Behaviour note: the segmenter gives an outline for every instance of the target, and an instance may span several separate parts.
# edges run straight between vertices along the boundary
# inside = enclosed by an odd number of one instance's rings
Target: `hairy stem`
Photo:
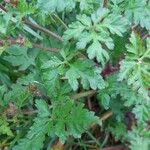
[[[95,90],[89,90],[91,91],[81,92],[83,93],[78,93],[74,95],[71,96],[71,98],[75,100],[85,97],[94,95],[96,92]]]
[[[26,19],[24,21],[25,24],[33,28],[41,31],[47,34],[48,35],[53,37],[62,42],[63,42],[63,38],[55,33],[39,25],[33,23]]]
[[[57,15],[55,14],[53,14],[54,16],[64,27],[66,30],[68,28],[64,21]]]
[[[42,47],[44,46],[40,45],[35,43],[32,43],[32,46],[35,48],[37,48],[41,50],[44,50],[52,52],[58,52],[60,50],[56,48]]]
[[[104,121],[106,120],[113,115],[113,112],[111,111],[109,111],[107,112],[101,116],[101,120]]]

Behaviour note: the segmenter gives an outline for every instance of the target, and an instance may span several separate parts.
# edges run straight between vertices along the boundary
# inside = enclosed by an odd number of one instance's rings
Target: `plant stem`
[[[113,115],[113,112],[111,111],[109,111],[102,115],[102,117],[100,119],[103,121],[107,120],[107,119]]]
[[[100,118],[101,121],[105,121],[106,120],[113,115],[113,112],[111,111],[107,111],[109,112],[104,113]],[[91,128],[94,130],[95,130],[96,126],[96,124],[92,124]]]
[[[96,146],[100,146],[100,144],[98,140],[88,131],[85,132],[90,136],[90,138],[98,145]]]
[[[104,140],[101,145],[101,148],[105,146],[107,142],[109,137],[109,133],[106,133],[105,139]]]
[[[65,29],[69,28],[67,26],[59,16],[55,14],[53,14],[55,17],[64,27]]]
[[[119,145],[117,146],[113,146],[101,149],[96,149],[99,150],[127,150],[123,145]]]
[[[94,95],[96,92],[95,90],[89,90],[91,91],[81,92],[83,93],[78,93],[74,95],[71,96],[71,98],[75,100],[85,97]]]
[[[39,49],[48,51],[53,52],[58,52],[60,50],[56,48],[42,47],[44,46],[40,45],[35,43],[32,43],[32,45],[34,48],[38,48]]]
[[[37,24],[35,24],[26,19],[24,21],[25,24],[33,28],[41,31],[47,34],[48,35],[53,37],[62,42],[63,42],[63,38],[55,33]]]

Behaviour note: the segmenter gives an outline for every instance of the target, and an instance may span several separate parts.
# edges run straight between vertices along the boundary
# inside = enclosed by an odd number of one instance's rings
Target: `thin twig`
[[[41,50],[44,50],[52,52],[58,52],[60,50],[56,48],[43,47],[42,45],[41,45],[34,43],[32,44],[33,48],[37,48]]]
[[[106,112],[106,113],[102,115],[100,119],[103,121],[107,120],[107,119],[113,115],[113,112],[111,111],[110,111]]]
[[[63,42],[63,38],[55,33],[37,24],[35,24],[26,19],[24,21],[25,24],[33,28],[41,31],[47,34],[48,35],[53,37],[57,39],[62,42]]]
[[[65,29],[69,28],[67,26],[59,16],[55,14],[53,14],[55,17],[64,27]]]
[[[0,5],[0,8],[6,12],[7,12],[7,10],[4,6]]]
[[[150,34],[146,34],[141,38],[144,40],[149,37],[150,37]]]
[[[25,115],[30,115],[34,114],[38,112],[38,110],[22,110],[21,114],[22,113]]]
[[[98,150],[128,150],[124,147],[126,146],[120,145],[116,146],[113,146],[101,149]]]
[[[113,115],[113,113],[110,109],[110,111],[108,111],[101,116],[100,119],[100,120],[104,122],[106,120]],[[95,130],[97,125],[96,124],[92,124],[91,128],[94,130]]]
[[[89,96],[91,96],[95,94],[97,92],[94,90],[89,90],[91,91],[81,92],[83,93],[78,93],[72,96],[70,97],[75,100]]]

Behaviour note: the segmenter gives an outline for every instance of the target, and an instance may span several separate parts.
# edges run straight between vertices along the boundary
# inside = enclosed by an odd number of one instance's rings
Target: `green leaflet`
[[[38,52],[37,50],[33,50],[29,52],[27,48],[26,47],[22,47],[15,45],[11,47],[7,49],[6,48],[6,52],[10,55],[5,56],[4,59],[11,63],[14,67],[15,66],[19,67],[19,70],[25,70],[32,65],[35,65],[35,62],[34,62]]]
[[[64,99],[61,103],[56,104],[52,105],[54,106],[53,108],[49,108],[47,104],[44,100],[37,100],[36,102],[36,106],[38,109],[38,114],[34,121],[34,123],[30,130],[25,138],[19,141],[18,145],[13,148],[13,150],[22,150],[26,148],[33,150],[40,150],[42,147],[45,135],[47,134],[51,136],[57,135],[63,143],[64,143],[67,138],[67,137],[72,136],[76,138],[79,138],[84,131],[93,123],[99,123],[99,121],[98,117],[94,116],[94,113],[87,110],[83,108],[83,104],[79,103],[76,104],[76,103],[69,99],[65,98]],[[79,121],[77,123],[76,119],[77,120]]]
[[[16,16],[20,18],[25,16],[31,14],[35,13],[35,9],[36,11],[35,7],[33,7],[32,3],[28,3],[24,0],[20,0],[18,3],[16,12],[18,16]]]
[[[60,139],[63,143],[65,142],[67,137],[70,136],[72,136],[76,138],[80,138],[82,133],[86,131],[90,126],[93,123],[98,123],[99,121],[98,117],[94,116],[94,113],[87,110],[83,108],[84,105],[80,103],[75,104],[73,101],[69,100],[65,101],[67,102],[63,101],[62,103],[58,104],[54,108],[53,112],[52,112],[56,119],[56,124],[54,128],[55,133]],[[79,121],[76,121],[77,120]]]
[[[114,136],[115,134],[115,139],[118,140],[122,139],[123,138],[124,140],[125,137],[124,136],[126,133],[126,127],[124,123],[120,122],[116,123],[113,124],[113,125],[109,127],[109,129]]]
[[[94,8],[98,8],[100,6],[101,2],[101,0],[77,0],[75,1],[80,2],[80,10],[85,12],[89,14],[92,12],[93,12]]]
[[[105,65],[105,61],[106,63],[109,59],[109,56],[106,50],[103,49],[101,45],[100,45],[98,41],[94,41],[92,45],[88,48],[87,53],[88,53],[88,57],[91,59],[94,59],[96,56],[97,61],[102,63],[103,67]]]
[[[90,87],[95,90],[98,89],[103,89],[105,86],[105,84],[101,76],[100,77],[100,73],[101,71],[95,68],[95,70],[90,69],[94,67],[92,62],[87,60],[77,60],[77,61],[70,65],[70,69],[66,72],[66,75],[65,75],[68,80],[68,81],[73,89],[73,90],[77,90],[78,86],[78,79],[81,78],[81,83],[84,89],[88,89]]]
[[[41,150],[41,149],[43,146],[43,142],[45,138],[42,133],[38,133],[33,139],[28,139],[28,138],[21,140],[20,140],[18,145],[12,148],[14,149],[11,150],[23,150],[27,149],[32,150]],[[45,127],[44,125],[43,127]]]
[[[129,21],[130,19],[132,23],[132,20],[136,25],[140,24],[142,28],[143,27],[147,28],[148,31],[150,28],[150,10],[149,5],[148,5],[146,0],[137,0],[133,1],[133,0],[131,1],[127,1],[125,7],[126,5],[125,10],[125,14],[128,19],[129,17]]]
[[[110,75],[106,78],[106,85],[107,85],[105,89],[101,90],[99,94],[98,93],[97,97],[100,102],[100,104],[102,104],[103,105],[105,109],[107,109],[111,106],[110,103],[112,101],[115,99],[117,99],[118,102],[118,96],[120,96],[119,101],[120,102],[122,101],[124,105],[124,106],[129,107],[135,105],[136,103],[140,103],[143,100],[142,97],[135,92],[131,90],[131,89],[127,84],[125,81],[119,82],[117,79],[117,74],[115,73]]]
[[[139,125],[138,126],[133,128],[132,131],[131,131],[127,134],[127,138],[128,138],[131,144],[130,146],[129,146],[131,150],[141,150],[141,149],[145,150],[149,150],[150,146],[150,140],[149,142],[150,134],[149,130],[147,130],[145,126]]]
[[[38,0],[38,1],[37,5],[39,9],[40,9],[44,12],[49,13],[47,12],[51,12],[51,13],[56,11],[61,12],[65,10],[65,9],[69,11],[71,11],[75,6],[75,1],[73,0],[50,0],[52,1],[46,0],[47,1],[43,0]]]
[[[148,120],[149,122],[150,114],[150,104],[148,104],[143,102],[141,103],[136,105],[133,109],[133,113],[134,113],[138,123],[144,125],[142,124],[147,124]]]
[[[128,0],[124,1],[120,0],[110,0],[114,3],[110,6],[112,7],[114,12],[119,13],[119,14],[124,13],[125,16],[130,23],[134,23],[135,25],[139,25],[144,28],[145,27],[148,31],[150,28],[150,5],[149,1],[145,0]]]
[[[13,134],[9,126],[7,125],[9,125],[7,121],[2,118],[0,118],[0,135],[5,134],[9,136],[13,136]]]
[[[42,68],[44,72],[43,77],[44,81],[47,78],[49,80],[49,84],[54,85],[58,83],[58,77],[61,76],[67,78],[70,85],[75,92],[78,88],[79,86],[79,82],[81,79],[81,83],[84,89],[89,89],[90,87],[95,90],[98,89],[102,89],[105,87],[105,83],[101,75],[100,76],[101,70],[101,68],[95,67],[93,62],[91,60],[85,59],[78,59],[76,60],[70,61],[75,57],[71,54],[67,56],[67,52],[66,51],[62,52],[61,53],[61,54],[64,60],[60,60],[62,59],[54,56],[55,57],[53,57],[42,65]],[[74,54],[73,51],[72,53]],[[71,63],[69,62],[71,61]]]
[[[125,58],[121,63],[121,68],[119,76],[120,80],[127,79],[128,85],[132,85],[134,90],[138,91],[145,99],[149,99],[149,97],[147,91],[147,86],[150,82],[149,83],[150,73],[149,66],[148,62],[150,61],[150,55],[149,40],[147,40],[147,50],[143,45],[141,39],[136,34],[132,33],[130,40],[131,44],[127,45],[127,54]]]
[[[50,0],[52,1],[44,0],[46,1],[42,0],[38,0],[37,7],[38,5],[38,8],[42,10],[42,12],[48,13],[48,12],[52,13],[56,11],[57,12],[63,12],[61,11],[71,12],[75,7],[79,5],[81,12],[83,11],[87,13],[89,13],[93,12],[94,8],[98,8],[98,6],[100,6],[101,1],[99,0]]]
[[[0,26],[0,31],[2,34],[6,34],[9,23],[11,18],[11,14],[8,13],[3,15],[1,13],[0,16],[0,23],[1,21]]]
[[[50,126],[49,121],[50,121],[48,117],[49,117],[49,109],[46,103],[47,102],[45,102],[41,100],[37,100],[36,106],[38,109],[38,114],[36,118],[34,119],[34,123],[31,127],[26,137],[27,138],[22,139],[17,143],[19,144],[14,147],[13,146],[13,150],[22,150],[26,149],[35,150],[39,150],[43,147],[43,143],[45,139],[45,135],[47,132]]]
[[[109,60],[109,55],[106,49],[113,49],[114,47],[113,39],[109,36],[112,34],[117,34],[118,36],[122,36],[122,32],[123,34],[126,30],[127,21],[120,15],[114,15],[110,14],[109,10],[105,8],[101,8],[91,15],[91,17],[84,14],[82,15],[77,16],[77,21],[69,25],[69,29],[65,32],[64,37],[65,40],[75,39],[77,42],[76,46],[78,50],[79,49],[87,49],[88,56],[90,59],[94,59],[96,56],[97,61],[101,63],[104,67],[105,63]],[[105,45],[105,49],[104,47],[103,45]]]
[[[33,99],[32,98],[27,88],[28,87],[25,87],[19,84],[13,84],[11,88],[12,88],[10,91],[4,94],[3,101],[4,105],[9,105],[7,104],[11,102],[15,103],[15,104],[18,108],[22,108],[20,107],[24,106],[25,101],[31,99],[29,98]]]
[[[0,106],[4,106],[5,104],[3,100],[3,97],[6,92],[7,92],[7,88],[4,84],[3,86],[0,86]]]

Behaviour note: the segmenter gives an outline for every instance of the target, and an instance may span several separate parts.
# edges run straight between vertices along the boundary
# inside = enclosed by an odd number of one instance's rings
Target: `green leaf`
[[[109,129],[113,135],[114,135],[116,140],[119,140],[125,137],[126,131],[126,127],[124,123],[118,122],[119,123],[115,123],[113,126],[109,127]]]
[[[126,81],[119,82],[117,76],[118,74],[115,73],[110,75],[106,78],[106,85],[107,85],[105,89],[101,90],[100,91],[98,95],[97,94],[98,101],[99,99],[100,105],[101,103],[104,107],[109,108],[111,104],[111,100],[112,101],[115,99],[121,103],[123,102],[123,106],[128,107],[130,107],[138,103],[142,103],[140,102],[143,101],[143,97],[131,89],[130,86],[127,85]],[[120,97],[119,98],[119,99],[116,98]]]
[[[96,56],[97,61],[102,63],[103,67],[105,65],[105,61],[106,63],[109,59],[109,56],[107,52],[107,51],[104,50],[101,45],[98,41],[94,41],[92,45],[88,48],[87,53],[88,53],[88,57],[91,59],[94,59]]]
[[[52,1],[46,0],[38,0],[37,7],[38,5],[38,8],[42,10],[42,11],[47,13],[50,12],[52,13],[56,11],[61,12],[65,10],[65,9],[70,10],[71,10],[75,7],[75,3],[74,0],[50,0]]]
[[[119,76],[120,80],[127,79],[128,83],[128,85],[132,85],[134,90],[138,91],[145,99],[149,99],[147,88],[146,84],[150,84],[149,80],[146,79],[150,78],[150,74],[148,61],[150,61],[150,49],[146,49],[146,47],[144,47],[141,40],[139,36],[133,33],[132,34],[130,40],[131,44],[127,45],[127,54],[125,58],[121,63],[121,68]],[[149,83],[146,83],[147,82]]]
[[[58,58],[54,56],[55,57],[50,58],[52,59],[46,62],[46,63],[42,65],[42,69],[51,68],[57,67],[63,64],[63,62]]]
[[[129,23],[132,23],[136,25],[139,25],[144,28],[145,27],[148,31],[150,28],[150,3],[145,0],[128,0],[124,1],[120,0],[110,0],[114,3],[111,5],[114,11],[114,12],[118,14],[119,13],[124,13],[124,15],[127,19]]]
[[[5,47],[0,47],[0,57],[5,50]]]
[[[37,134],[33,139],[28,139],[28,138],[20,140],[18,145],[12,148],[14,149],[11,150],[23,150],[27,149],[32,150],[41,150],[42,146],[43,148],[43,143],[45,138],[42,133]]]
[[[146,124],[147,124],[148,120],[149,122],[150,114],[150,105],[146,103],[140,103],[136,105],[133,109],[133,113],[134,113],[138,123],[143,124],[141,125]]]
[[[16,11],[17,15],[17,17],[21,18],[27,15],[35,13],[35,9],[36,11],[35,7],[32,6],[32,3],[27,3],[26,0],[22,0],[18,2]]]
[[[36,103],[36,105],[38,109],[38,114],[36,118],[34,119],[34,123],[31,127],[28,133],[24,139],[19,140],[18,145],[17,144],[14,148],[13,146],[13,150],[22,150],[26,149],[35,150],[39,150],[43,147],[43,143],[45,139],[45,134],[47,133],[50,126],[49,121],[50,121],[48,117],[49,117],[49,110],[47,104],[42,100],[37,100]]]
[[[51,136],[57,135],[63,143],[64,143],[66,139],[70,136],[77,138],[81,137],[81,134],[87,130],[92,123],[99,123],[99,118],[95,116],[93,112],[89,112],[88,110],[84,109],[84,105],[80,103],[77,104],[73,101],[69,99],[64,97],[64,100],[60,103],[54,104],[52,110],[49,108],[46,102],[42,100],[38,100],[36,101],[36,105],[38,109],[38,114],[34,121],[34,123],[31,127],[30,130],[25,138],[19,141],[19,144],[12,149],[15,150],[23,150],[23,148],[27,148],[33,150],[39,150],[42,148],[44,137],[45,139],[45,134],[47,134]],[[79,121],[77,123],[76,119],[77,120]],[[36,144],[35,146],[33,145]]]
[[[109,109],[110,105],[110,99],[111,99],[109,95],[110,94],[102,93],[98,95],[98,99],[100,99],[100,101],[101,105],[105,108],[103,109],[107,109],[105,110]]]
[[[30,99],[30,94],[27,88],[28,87],[25,87],[19,84],[13,84],[11,88],[13,89],[9,90],[9,92],[5,93],[4,97],[4,101],[3,101],[5,105],[6,105],[11,102],[15,103],[15,105],[19,108],[21,108],[24,104],[26,100]]]
[[[56,119],[55,129],[55,133],[60,139],[63,143],[64,143],[68,136],[70,135],[76,138],[80,138],[82,133],[86,131],[92,123],[97,123],[99,122],[99,118],[95,116],[93,112],[90,112],[82,107],[84,107],[84,105],[80,103],[79,104],[75,104],[73,101],[69,100],[65,101],[67,102],[63,101],[63,103],[59,104],[54,108],[53,113],[53,114]],[[79,121],[76,121],[77,120]]]
[[[6,34],[9,23],[11,19],[11,14],[7,13],[2,15],[1,13],[0,18],[0,23],[1,21],[0,26],[0,31],[2,34]]]
[[[131,132],[129,132],[127,137],[129,140],[131,144],[130,146],[129,146],[131,150],[139,150],[143,149],[145,150],[149,150],[150,146],[149,137],[150,139],[150,134],[149,130],[145,129],[145,126],[139,125],[138,127],[134,127]]]
[[[103,89],[105,86],[105,84],[101,76],[100,75],[100,70],[96,69],[93,64],[91,61],[87,60],[77,60],[77,61],[70,65],[70,69],[66,72],[66,77],[68,80],[68,81],[73,89],[73,90],[77,90],[78,86],[78,79],[81,79],[81,83],[84,89],[88,89],[90,87],[95,90],[98,89]],[[95,69],[92,70],[91,68],[95,68]]]
[[[10,55],[5,56],[4,59],[11,63],[14,66],[18,66],[19,68],[19,70],[25,70],[32,65],[35,65],[35,62],[34,62],[38,52],[37,50],[31,50],[33,51],[29,53],[27,48],[25,47],[20,47],[16,45],[15,45],[11,47],[7,49],[6,48],[6,52]]]
[[[5,134],[9,136],[13,136],[13,134],[11,130],[7,121],[1,118],[0,119],[0,134]]]
[[[90,59],[94,59],[96,56],[97,61],[101,63],[104,67],[105,63],[109,60],[109,55],[106,49],[113,49],[114,47],[113,39],[111,38],[110,34],[116,34],[120,36],[126,31],[126,27],[127,23],[125,19],[120,15],[114,15],[110,14],[109,10],[104,8],[101,8],[91,15],[91,17],[84,14],[82,15],[77,16],[77,21],[69,25],[69,29],[66,30],[64,34],[64,38],[66,41],[70,39],[75,39],[73,40],[77,41],[76,46],[78,49],[87,49],[88,56]],[[113,20],[111,19],[114,18]],[[105,44],[105,49],[104,47]]]

